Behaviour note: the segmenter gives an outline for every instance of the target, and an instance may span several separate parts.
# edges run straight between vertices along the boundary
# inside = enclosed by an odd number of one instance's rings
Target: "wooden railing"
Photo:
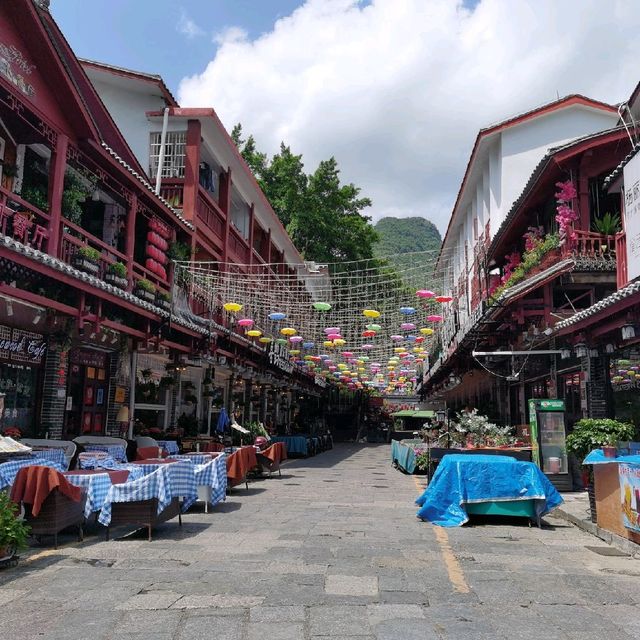
[[[626,242],[626,232],[621,232],[615,235],[617,272],[616,276],[617,288],[619,289],[625,286],[628,282],[628,268]]]
[[[183,209],[183,203],[184,181],[183,179],[163,179],[160,190],[160,194],[173,208],[181,210]]]
[[[577,234],[575,239],[567,242],[564,247],[564,255],[571,254],[577,257],[581,257],[611,259],[615,256],[616,244],[616,237],[613,235],[606,235],[595,232],[576,229],[573,233]]]
[[[250,255],[249,252],[249,248],[247,243],[233,226],[230,227],[229,242],[229,247],[242,264],[248,264]]]
[[[221,240],[224,239],[225,216],[218,204],[203,187],[198,186],[198,196],[196,204],[196,212],[199,220],[203,221]]]
[[[50,231],[50,216],[19,196],[0,186],[0,232],[15,239],[24,244],[42,251],[47,251]]]

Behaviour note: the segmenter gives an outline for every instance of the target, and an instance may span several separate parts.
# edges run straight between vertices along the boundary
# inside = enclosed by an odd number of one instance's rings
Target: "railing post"
[[[138,203],[137,195],[132,192],[127,215],[125,245],[125,252],[127,264],[128,280],[127,291],[131,292],[133,289],[133,270],[134,256],[135,232]]]
[[[249,221],[249,236],[248,240],[249,246],[249,257],[248,262],[251,266],[254,261],[253,255],[254,233],[255,209],[254,203],[250,204]]]
[[[66,159],[69,139],[66,135],[58,133],[55,147],[52,151],[49,174],[48,199],[50,217],[49,228],[49,237],[47,247],[48,253],[57,258],[60,252],[61,232],[62,202],[64,187],[64,179],[66,167]]]
[[[231,168],[228,168],[228,170],[224,176],[224,180],[221,181],[220,196],[220,205],[224,214],[223,246],[222,249],[222,262],[225,263],[228,261],[230,236],[231,208],[232,186],[232,175]]]

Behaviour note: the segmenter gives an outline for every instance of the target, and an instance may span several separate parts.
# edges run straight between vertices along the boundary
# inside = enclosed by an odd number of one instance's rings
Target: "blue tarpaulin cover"
[[[536,514],[541,517],[562,503],[563,499],[548,479],[534,463],[518,461],[514,458],[507,456],[451,454],[443,457],[428,487],[415,503],[421,507],[417,513],[418,517],[444,527],[460,526],[469,520],[464,504],[491,501],[535,500]]]
[[[584,465],[591,464],[618,463],[640,464],[640,455],[630,455],[618,456],[614,458],[605,457],[602,449],[595,449],[589,453],[583,462]]]
[[[412,474],[414,473],[416,467],[415,458],[415,452],[412,445],[417,444],[423,444],[421,440],[400,441],[392,440],[391,447],[391,451],[392,463],[397,462],[398,466],[407,473]]]

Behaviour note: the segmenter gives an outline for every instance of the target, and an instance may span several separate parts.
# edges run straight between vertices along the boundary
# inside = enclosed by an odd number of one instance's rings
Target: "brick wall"
[[[50,438],[57,439],[61,438],[65,414],[67,380],[69,368],[68,351],[61,351],[51,347],[46,353],[44,365],[42,403],[39,429],[35,436],[42,437],[48,432]]]

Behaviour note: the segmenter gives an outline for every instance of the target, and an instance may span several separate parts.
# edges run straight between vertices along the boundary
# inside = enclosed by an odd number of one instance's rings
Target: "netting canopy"
[[[424,365],[432,342],[452,300],[442,295],[435,284],[444,282],[435,272],[436,252],[402,254],[403,263],[394,265],[392,260],[369,260],[322,265],[252,264],[248,265],[214,262],[176,263],[176,280],[183,283],[214,319],[222,314],[226,325],[268,350],[275,350],[288,357],[298,366],[354,389],[372,387],[384,393],[411,393],[415,386],[417,370]]]

